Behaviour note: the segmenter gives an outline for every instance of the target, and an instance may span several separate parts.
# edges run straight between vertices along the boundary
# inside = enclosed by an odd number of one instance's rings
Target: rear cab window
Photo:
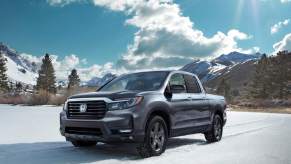
[[[196,77],[186,74],[183,75],[185,80],[187,92],[190,93],[202,93],[202,91],[198,82],[196,78]]]

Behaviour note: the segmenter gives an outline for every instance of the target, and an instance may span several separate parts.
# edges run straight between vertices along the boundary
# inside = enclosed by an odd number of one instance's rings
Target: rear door
[[[191,101],[189,102],[191,107],[191,110],[188,111],[188,116],[192,118],[192,122],[193,126],[198,126],[205,125],[210,123],[210,107],[208,101],[204,92],[202,92],[202,88],[200,86],[198,82],[198,80],[195,76],[187,74],[185,74],[184,77],[186,85],[187,91],[187,92],[191,98]]]

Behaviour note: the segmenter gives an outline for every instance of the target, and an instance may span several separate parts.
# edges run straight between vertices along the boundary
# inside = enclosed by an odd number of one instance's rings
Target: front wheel
[[[168,138],[168,131],[167,126],[163,118],[159,116],[153,116],[149,121],[147,125],[147,129],[146,129],[144,142],[140,145],[137,149],[141,157],[146,158],[148,157],[161,155],[165,150],[166,149],[166,145]]]
[[[89,147],[94,146],[98,143],[95,141],[87,141],[75,140],[70,142],[76,147]]]
[[[205,139],[210,143],[220,141],[222,137],[223,131],[223,124],[222,120],[220,116],[216,114],[213,119],[211,130],[205,133],[204,136],[205,134]]]

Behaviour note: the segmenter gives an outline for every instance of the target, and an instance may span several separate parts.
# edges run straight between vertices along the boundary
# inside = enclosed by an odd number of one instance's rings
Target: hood
[[[112,100],[123,98],[127,98],[134,97],[138,94],[138,92],[128,91],[120,91],[118,92],[92,92],[80,94],[77,94],[69,97],[69,99],[84,98],[91,98],[104,97],[108,98]]]

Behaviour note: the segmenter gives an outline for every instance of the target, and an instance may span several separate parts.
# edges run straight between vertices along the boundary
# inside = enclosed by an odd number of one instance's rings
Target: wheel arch
[[[160,108],[155,108],[151,110],[152,111],[148,113],[144,126],[144,129],[146,129],[148,125],[149,119],[153,117],[154,116],[159,116],[163,118],[166,123],[168,132],[168,135],[170,135],[172,124],[171,118],[169,113],[168,110],[164,109],[166,108],[162,108],[158,107]]]
[[[223,107],[220,105],[218,104],[214,106],[214,110],[212,119],[213,121],[213,118],[217,113],[221,118],[223,121]]]

